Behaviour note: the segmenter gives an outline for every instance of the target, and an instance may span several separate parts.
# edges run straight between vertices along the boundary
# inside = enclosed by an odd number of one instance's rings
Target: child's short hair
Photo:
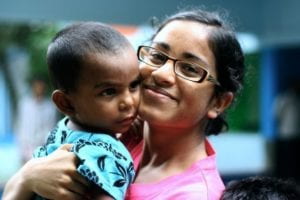
[[[47,61],[50,78],[55,89],[59,88],[65,91],[75,90],[77,85],[84,62],[84,58],[87,54],[94,53],[105,55],[112,55],[117,54],[130,45],[129,41],[120,33],[111,27],[107,25],[97,22],[80,22],[66,27],[57,33],[48,47],[47,56]]]
[[[241,180],[229,182],[220,200],[253,200],[251,199],[260,200],[300,200],[300,191],[299,186],[294,181],[286,179],[282,179],[271,177],[249,177]]]

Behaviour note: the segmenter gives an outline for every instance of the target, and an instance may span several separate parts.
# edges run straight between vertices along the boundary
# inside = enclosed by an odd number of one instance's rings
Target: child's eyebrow
[[[113,87],[117,87],[121,84],[113,82],[112,82],[104,82],[96,84],[95,85],[94,87],[95,89],[100,88]]]
[[[123,85],[124,84],[114,81],[107,81],[99,83],[98,83],[94,85],[94,89],[104,88],[111,87],[122,87]],[[139,81],[142,79],[140,74],[139,74],[130,82]]]
[[[142,80],[142,78],[141,74],[140,75],[139,73],[133,81],[137,81],[138,79],[138,81]]]

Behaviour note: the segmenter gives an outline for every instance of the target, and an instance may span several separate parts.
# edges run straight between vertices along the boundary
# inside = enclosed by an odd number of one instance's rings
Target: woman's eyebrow
[[[209,66],[207,62],[203,59],[200,57],[193,54],[189,52],[184,52],[182,55],[184,59],[191,60],[193,60],[193,62],[204,64],[205,66]]]
[[[164,42],[152,42],[151,46],[154,45],[164,49],[164,50],[169,51],[170,51],[171,48],[170,45]]]
[[[183,54],[182,52],[182,57],[183,59],[192,60],[193,62],[203,64],[205,66],[209,66],[207,62],[205,60],[198,56],[192,53],[188,52],[184,52]],[[153,42],[152,45],[159,47],[163,49],[168,52],[171,51],[171,46],[168,44],[164,42]]]

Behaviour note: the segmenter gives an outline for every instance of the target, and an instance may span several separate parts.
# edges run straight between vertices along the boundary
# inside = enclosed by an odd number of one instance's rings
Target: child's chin
[[[117,132],[117,134],[121,134],[127,132],[129,130],[130,126],[126,127],[123,127],[115,132]]]

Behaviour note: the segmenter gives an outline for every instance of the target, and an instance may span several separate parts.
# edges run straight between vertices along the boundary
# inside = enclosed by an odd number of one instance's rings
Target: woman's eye
[[[197,70],[192,66],[190,65],[187,65],[183,66],[183,67],[185,71],[188,71],[192,73],[197,73]]]
[[[197,67],[187,63],[180,63],[180,71],[187,74],[199,74],[199,71],[202,71]]]
[[[156,52],[152,52],[149,57],[150,61],[155,64],[161,64],[165,62],[166,58],[166,56],[160,53]]]
[[[116,94],[117,92],[115,88],[109,88],[104,90],[99,94],[102,96],[112,96]]]

